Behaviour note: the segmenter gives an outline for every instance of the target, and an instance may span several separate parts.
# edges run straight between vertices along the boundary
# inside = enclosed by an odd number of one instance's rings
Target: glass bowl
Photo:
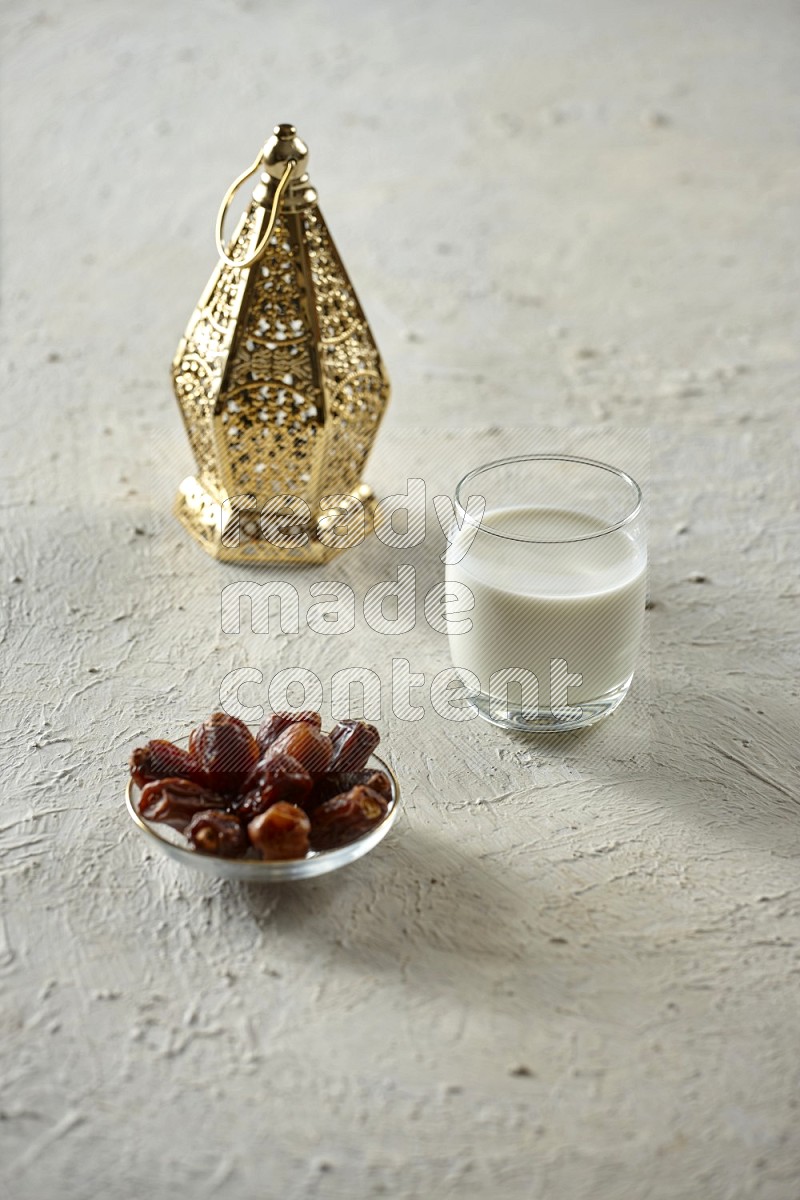
[[[129,816],[154,849],[184,865],[214,877],[246,882],[275,883],[312,878],[339,869],[367,854],[385,838],[397,818],[400,798],[398,782],[391,768],[377,755],[371,755],[364,769],[380,770],[386,774],[391,784],[391,795],[386,815],[380,823],[352,842],[334,849],[310,852],[304,859],[269,861],[253,858],[225,858],[195,851],[181,833],[164,823],[149,822],[136,809],[141,788],[130,778],[126,790],[126,804]]]

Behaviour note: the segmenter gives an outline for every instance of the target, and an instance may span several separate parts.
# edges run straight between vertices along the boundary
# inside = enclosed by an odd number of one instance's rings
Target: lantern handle
[[[252,164],[234,180],[223,197],[217,217],[215,232],[216,247],[221,258],[230,266],[246,268],[254,264],[261,256],[273,232],[277,218],[280,201],[298,161],[293,158],[287,159],[285,169],[279,180],[273,196],[271,209],[267,226],[256,248],[244,259],[233,259],[227,252],[222,241],[224,220],[235,193],[245,180],[255,172],[263,161],[263,152],[260,152]]]

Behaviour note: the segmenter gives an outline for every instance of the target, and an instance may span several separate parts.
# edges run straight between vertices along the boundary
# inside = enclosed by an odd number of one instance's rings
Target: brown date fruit
[[[166,740],[156,739],[148,742],[145,746],[134,749],[130,759],[130,771],[135,783],[140,787],[153,780],[169,778],[176,778],[192,779],[196,782],[203,782],[197,765],[187,751]]]
[[[302,806],[312,791],[312,778],[308,771],[293,757],[279,752],[274,752],[253,767],[243,787],[241,796],[234,802],[234,811],[243,818],[250,819],[263,812],[279,800]]]
[[[272,805],[269,809],[252,819],[247,826],[247,831],[250,842],[266,860],[273,861],[305,858],[308,851],[310,823],[308,816],[302,809],[295,805],[282,801]]]
[[[392,785],[387,773],[380,771],[373,772],[360,772],[357,774],[368,774],[367,780],[359,780],[364,786],[380,795],[389,803],[392,798]]]
[[[193,782],[183,778],[167,778],[151,781],[145,785],[138,802],[138,810],[141,816],[147,820],[166,823],[179,830],[183,830],[192,818],[199,812],[211,809],[222,809],[225,803],[221,797]]]
[[[237,791],[260,756],[254,736],[243,722],[224,713],[219,712],[213,714],[192,731],[189,741],[189,751],[210,788],[223,792]]]
[[[202,853],[216,855],[223,857],[237,857],[244,854],[249,845],[247,836],[241,823],[237,817],[227,812],[210,810],[197,812],[192,818],[185,830],[185,835],[196,850]]]
[[[359,784],[348,792],[333,797],[316,808],[311,815],[311,829],[310,842],[313,849],[324,850],[339,847],[355,840],[381,821],[386,814],[388,807],[388,801],[378,792]]]
[[[311,796],[304,802],[304,807],[309,811],[335,796],[349,791],[354,787],[360,785],[367,787],[384,797],[389,802],[392,796],[392,786],[388,776],[383,771],[374,771],[367,768],[359,771],[343,772],[328,772],[315,779]]]
[[[333,751],[330,738],[319,730],[306,723],[293,723],[282,732],[273,744],[269,754],[280,753],[289,755],[297,760],[312,776],[322,773],[328,769]]]
[[[363,768],[380,741],[380,734],[374,726],[366,722],[358,720],[344,720],[334,726],[329,735],[333,746],[333,755],[328,769],[339,771],[355,771]]]
[[[318,712],[310,710],[295,712],[282,712],[274,713],[262,723],[256,735],[256,739],[261,755],[274,743],[277,738],[288,726],[298,723],[308,724],[317,729],[321,729],[321,717]]]

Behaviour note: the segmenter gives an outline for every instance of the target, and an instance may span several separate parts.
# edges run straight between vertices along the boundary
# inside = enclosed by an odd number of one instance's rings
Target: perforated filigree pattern
[[[211,279],[190,321],[176,355],[172,369],[173,384],[202,482],[219,492],[222,487],[221,474],[214,443],[214,416],[221,384],[246,286],[248,272],[221,262]],[[234,235],[228,252],[232,258],[245,257],[256,227],[263,222],[263,208],[253,204]]]
[[[319,210],[313,205],[303,210],[281,212],[263,256],[249,268],[220,266],[215,272],[182,341],[173,369],[175,387],[198,466],[198,479],[222,504],[229,498],[253,495],[258,509],[276,493],[303,497],[312,512],[312,535],[323,497],[354,493],[389,394],[389,384],[369,326]],[[179,516],[206,548],[227,558],[235,557],[236,545],[222,544],[223,516],[213,531],[208,508],[190,487],[178,504]],[[231,257],[243,257],[263,229],[264,209],[253,204],[232,241]],[[248,521],[239,540],[242,559],[251,558],[259,535],[256,522]],[[314,562],[332,555],[317,541],[302,557]],[[257,551],[261,561],[284,557],[265,544]]]
[[[388,401],[389,388],[377,348],[366,319],[319,210],[313,207],[304,217],[311,277],[319,315],[320,363],[327,399],[328,427],[326,449],[319,495],[352,491],[358,483],[379,422]]]
[[[227,491],[254,492],[265,499],[279,493],[298,495],[310,502],[315,501],[319,462],[323,448],[324,404],[320,373],[315,369],[316,353],[314,331],[308,317],[307,287],[296,216],[290,214],[279,220],[263,257],[252,267],[245,308],[240,317],[219,406],[227,457]]]

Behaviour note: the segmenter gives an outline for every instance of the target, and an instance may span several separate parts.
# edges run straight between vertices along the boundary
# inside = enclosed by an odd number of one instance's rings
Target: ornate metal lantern
[[[188,324],[172,365],[173,384],[197,465],[197,474],[182,481],[176,501],[176,515],[207,552],[224,561],[255,562],[323,562],[362,536],[371,519],[375,496],[360,476],[389,397],[389,381],[371,330],[322,216],[306,171],[308,151],[292,125],[279,125],[252,165],[227,190],[217,220],[217,246],[221,258]],[[260,168],[263,174],[228,246],[221,240],[224,217],[237,188]]]

